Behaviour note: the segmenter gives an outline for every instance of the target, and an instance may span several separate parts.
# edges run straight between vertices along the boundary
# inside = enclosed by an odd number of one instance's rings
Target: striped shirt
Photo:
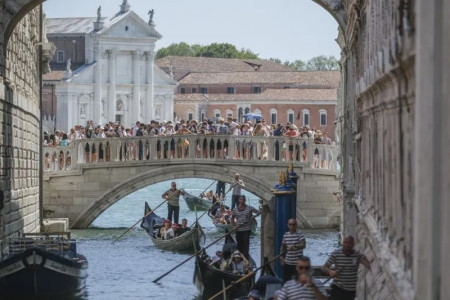
[[[338,272],[337,276],[334,278],[333,283],[339,287],[345,290],[350,291],[355,291],[357,283],[357,273],[360,261],[366,257],[357,251],[353,251],[353,253],[347,256],[343,253],[342,249],[333,252],[328,259],[327,264],[336,266],[334,267]]]
[[[300,283],[296,280],[288,280],[284,285],[280,291],[277,299],[280,300],[315,300],[317,299],[312,288],[306,285]],[[326,294],[322,287],[319,287],[318,283],[313,279],[313,281],[316,285],[320,292],[325,296]]]
[[[239,206],[235,207],[232,212],[232,216],[233,220],[237,220],[235,221],[238,227],[237,231],[246,231],[251,230],[251,223],[252,223],[251,219],[254,213],[259,216],[259,211],[253,207],[248,205],[246,205],[246,206],[243,210],[239,210]]]
[[[301,249],[291,250],[287,250],[287,247],[289,247],[294,246],[303,241],[305,241],[305,237],[301,231],[298,231],[292,234],[288,231],[283,236],[282,244],[286,246],[287,251],[285,257],[285,264],[292,265],[296,265],[297,260],[303,255],[303,250]]]

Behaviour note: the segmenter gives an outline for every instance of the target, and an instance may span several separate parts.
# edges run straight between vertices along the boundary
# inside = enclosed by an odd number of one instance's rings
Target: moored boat
[[[208,215],[211,219],[213,223],[217,230],[221,232],[232,231],[233,227],[232,224],[224,220],[217,220],[213,215],[208,213]],[[254,234],[256,233],[258,223],[256,219],[254,217],[251,221],[251,233]],[[229,212],[230,214],[232,213],[230,212]]]
[[[201,227],[198,222],[195,222],[194,226],[189,230],[180,235],[170,239],[165,240],[158,236],[159,229],[162,227],[165,219],[161,217],[154,213],[149,214],[151,209],[146,201],[145,206],[144,217],[141,223],[141,228],[143,228],[148,234],[156,247],[164,250],[177,251],[187,251],[200,248],[200,239],[204,234]]]
[[[195,211],[195,210],[200,211],[204,211],[209,209],[213,205],[213,201],[206,198],[203,198],[195,196],[184,190],[185,195],[183,195],[183,197],[190,210]]]
[[[204,251],[200,251],[196,257],[196,267],[194,273],[194,282],[202,296],[202,299],[208,299],[228,286],[246,276],[233,273],[227,269],[223,270],[211,264],[211,259]],[[233,299],[247,295],[255,282],[255,276],[254,274],[236,284],[226,292],[226,299]],[[230,259],[237,246],[231,235],[227,235],[222,251],[224,260]],[[255,270],[256,265],[253,259],[250,257],[249,262]],[[219,295],[214,299],[225,299],[223,295]]]
[[[70,233],[66,232],[62,233],[40,234],[24,234],[23,237],[11,239],[7,248],[2,251],[2,259],[0,262],[0,299],[28,299],[32,298],[53,299],[63,299],[67,297],[77,296],[83,293],[86,283],[88,263],[85,257],[77,253],[75,240],[70,239]]]

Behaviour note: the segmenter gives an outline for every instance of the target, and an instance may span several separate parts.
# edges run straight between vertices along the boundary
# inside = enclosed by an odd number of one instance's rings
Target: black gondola
[[[146,231],[152,240],[156,247],[164,250],[177,251],[187,251],[201,248],[200,247],[200,239],[204,234],[201,227],[198,222],[195,222],[194,226],[188,231],[178,236],[171,239],[165,240],[157,236],[157,234],[162,226],[165,219],[161,217],[154,213],[147,215],[151,210],[151,209],[146,201],[145,206],[144,217],[141,223],[141,227]]]
[[[37,234],[25,234],[24,237],[12,239],[9,244],[8,251],[3,253],[3,257],[0,263],[0,299],[31,299],[29,297],[43,299],[63,299],[67,297],[77,296],[83,293],[86,283],[88,263],[86,259],[83,255],[77,254],[75,241],[70,239],[70,233],[52,233],[51,235]]]
[[[196,267],[194,273],[194,282],[202,296],[202,299],[208,299],[228,286],[245,276],[243,275],[234,274],[227,270],[222,270],[210,264],[210,257],[203,251],[196,255]],[[226,299],[233,299],[248,295],[248,294],[255,282],[255,276],[253,275],[235,285],[226,292]],[[231,235],[227,235],[223,247],[223,258],[227,260],[230,258],[237,247],[236,243]],[[250,257],[249,262],[255,270],[256,265],[252,257]],[[223,294],[214,299],[224,299]]]

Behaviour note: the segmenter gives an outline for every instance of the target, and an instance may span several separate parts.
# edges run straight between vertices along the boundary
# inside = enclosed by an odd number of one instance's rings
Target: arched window
[[[302,110],[303,120],[303,125],[310,125],[310,111],[308,109],[304,109]]]
[[[233,110],[229,109],[227,109],[226,112],[226,117],[233,117]]]
[[[326,126],[327,124],[327,110],[325,109],[321,109],[320,111],[319,109],[320,125],[322,126]]]
[[[287,112],[287,122],[290,122],[292,125],[294,122],[294,110],[290,109],[288,109]]]
[[[219,109],[215,109],[214,112],[214,117],[221,117],[221,110]]]
[[[250,112],[250,108],[248,107],[246,107],[245,110],[245,114],[249,113]]]
[[[243,109],[241,106],[238,110],[238,122],[241,122],[243,118]]]
[[[271,124],[277,124],[278,120],[277,122],[277,110],[273,108],[271,109],[270,110],[270,120]]]

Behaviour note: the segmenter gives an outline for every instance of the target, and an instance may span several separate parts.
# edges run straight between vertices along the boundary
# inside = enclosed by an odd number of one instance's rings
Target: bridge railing
[[[157,136],[146,136],[129,138],[85,139],[76,140],[67,146],[49,147],[43,147],[43,164],[45,172],[60,172],[77,169],[81,166],[120,163],[129,164],[133,162],[164,160],[170,161],[187,159],[192,160],[200,159],[221,161],[226,160],[242,160],[263,164],[267,161],[292,161],[309,168],[337,170],[337,149],[335,145],[314,144],[311,138],[265,137],[217,135],[174,135],[169,137]]]

